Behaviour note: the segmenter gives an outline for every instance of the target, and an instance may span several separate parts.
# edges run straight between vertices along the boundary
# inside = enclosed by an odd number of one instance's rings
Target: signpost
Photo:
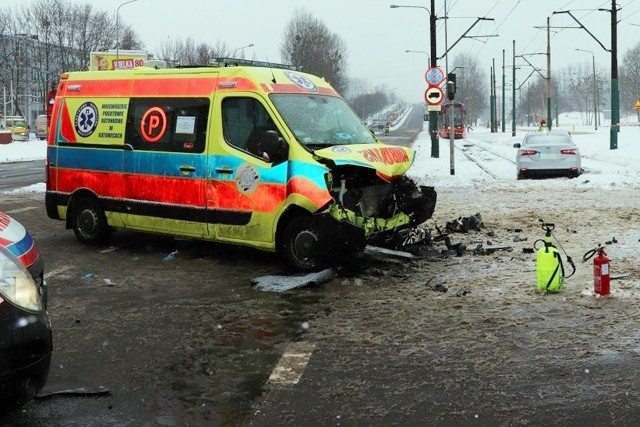
[[[439,67],[430,67],[425,73],[425,79],[429,86],[438,86],[444,81],[445,77],[443,70]]]
[[[439,86],[430,86],[425,92],[425,99],[428,105],[435,106],[440,106],[444,97],[444,94],[442,90]]]
[[[444,98],[444,93],[441,86],[445,80],[445,72],[439,67],[431,67],[425,71],[425,80],[428,85],[424,97],[427,104],[427,111],[441,111],[441,105]]]

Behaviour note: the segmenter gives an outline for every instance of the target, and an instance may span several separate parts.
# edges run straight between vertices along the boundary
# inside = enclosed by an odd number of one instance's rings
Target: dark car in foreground
[[[50,321],[46,308],[47,294],[42,257],[35,242],[23,225],[5,213],[0,212],[0,415],[18,407],[34,397],[45,384],[50,366],[52,350],[52,333]]]
[[[517,179],[551,176],[559,176],[578,177],[582,172],[580,151],[573,141],[569,132],[565,130],[551,130],[553,131],[532,132],[525,135],[522,144],[517,143],[513,146],[518,149],[516,160]]]

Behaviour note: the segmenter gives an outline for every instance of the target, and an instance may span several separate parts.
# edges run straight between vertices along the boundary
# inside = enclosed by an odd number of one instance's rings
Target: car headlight
[[[0,300],[4,299],[24,309],[31,311],[43,311],[43,304],[37,286],[30,274],[15,256],[4,247],[0,247]]]

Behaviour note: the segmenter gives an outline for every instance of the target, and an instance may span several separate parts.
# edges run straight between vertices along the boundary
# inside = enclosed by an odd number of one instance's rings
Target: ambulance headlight
[[[21,308],[31,311],[43,311],[43,304],[37,286],[31,275],[15,256],[4,247],[0,247],[0,301],[5,300]]]

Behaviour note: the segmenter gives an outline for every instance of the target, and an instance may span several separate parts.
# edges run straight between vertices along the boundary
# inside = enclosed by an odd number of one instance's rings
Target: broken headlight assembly
[[[0,247],[0,304],[5,300],[25,310],[36,312],[41,312],[44,310],[42,298],[39,293],[37,285],[30,274],[15,256],[4,247]]]

